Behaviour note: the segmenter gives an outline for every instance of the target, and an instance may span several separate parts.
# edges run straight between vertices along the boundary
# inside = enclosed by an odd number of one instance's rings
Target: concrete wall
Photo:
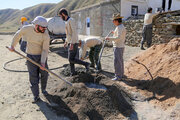
[[[146,13],[148,4],[147,4],[146,0],[121,0],[121,5],[122,3],[121,10],[121,15],[124,16],[124,20],[125,19],[131,16],[131,7],[132,5],[137,6],[138,6],[138,14],[142,15]]]
[[[71,17],[75,19],[78,30],[78,33],[83,35],[87,35],[86,29],[87,27],[86,20],[88,16],[90,19],[90,35],[101,36],[102,32],[101,21],[101,10],[100,10],[101,8],[99,4],[98,6],[92,7],[85,9],[74,12],[71,13]]]
[[[77,10],[71,12],[71,17],[75,19],[76,20],[76,24],[78,29],[78,33],[83,35],[87,35],[86,28],[87,27],[86,22],[86,18],[89,17],[90,19],[90,35],[97,36],[106,36],[109,32],[110,30],[114,30],[115,26],[113,24],[111,19],[114,12],[115,13],[116,13],[120,11],[120,4],[117,2],[107,2],[103,3],[92,6]]]
[[[115,27],[113,23],[111,17],[112,19],[112,15],[115,13],[118,13],[120,10],[120,3],[114,3],[116,4],[111,3],[113,4],[104,4],[101,6],[101,10],[102,16],[101,15],[102,19],[102,36],[107,36],[107,35],[110,31],[115,29]]]

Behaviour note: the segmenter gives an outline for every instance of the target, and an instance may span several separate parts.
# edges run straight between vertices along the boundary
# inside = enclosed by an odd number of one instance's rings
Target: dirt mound
[[[168,44],[165,44],[155,45],[150,48],[144,52],[137,56],[132,59],[134,59],[145,65],[150,71],[153,77],[155,78],[159,76],[159,77],[168,78],[174,82],[176,84],[180,82],[180,68],[179,70],[180,64],[180,38],[179,38],[171,40]],[[126,75],[131,78],[139,79],[144,80],[151,79],[145,68],[141,65],[140,65],[135,62],[131,61],[126,67]]]
[[[73,120],[93,120],[114,119],[123,119],[127,117],[134,117],[136,116],[136,112],[134,110],[132,106],[132,102],[121,94],[121,90],[118,85],[117,87],[115,84],[109,85],[104,84],[104,82],[109,80],[110,79],[105,76],[100,74],[98,75],[93,75],[85,73],[79,73],[79,71],[83,71],[83,68],[78,68],[78,75],[71,77],[70,76],[67,80],[73,83],[84,83],[82,84],[90,83],[94,83],[105,87],[106,89],[91,88],[87,86],[86,87],[78,88],[72,87],[64,83],[60,83],[59,85],[53,87],[50,91],[50,95],[46,97],[49,102],[51,107],[55,110],[58,115],[62,116],[66,116]],[[64,72],[67,73],[70,71],[65,71],[70,69],[66,68],[65,68]]]
[[[147,90],[149,91],[157,94],[160,96],[159,100],[162,101],[166,100],[170,98],[174,97],[179,100],[180,96],[180,68],[180,38],[172,39],[169,43],[165,44],[155,45],[150,48],[142,53],[133,58],[132,61],[129,62],[126,67],[126,71],[125,73],[128,78],[132,78],[133,79],[127,83],[132,86],[138,86],[136,87],[143,90]],[[168,100],[168,104],[172,103]],[[150,75],[148,72],[149,69]]]

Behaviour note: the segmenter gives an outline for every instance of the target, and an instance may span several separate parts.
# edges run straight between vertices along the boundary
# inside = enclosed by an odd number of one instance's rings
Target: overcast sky
[[[32,6],[36,5],[40,3],[58,3],[62,0],[0,0],[0,9],[12,8],[15,9],[22,9]]]

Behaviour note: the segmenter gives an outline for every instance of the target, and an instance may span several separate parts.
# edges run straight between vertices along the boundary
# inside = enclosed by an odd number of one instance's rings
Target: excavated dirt
[[[83,83],[81,84],[90,83],[95,83],[105,87],[107,89],[90,88],[87,86],[80,88],[72,87],[64,83],[60,83],[60,84],[55,86],[50,90],[50,94],[52,94],[46,97],[50,104],[49,106],[51,106],[56,112],[59,116],[65,116],[73,120],[93,120],[114,119],[122,119],[133,116],[132,115],[132,114],[136,114],[132,106],[133,105],[131,101],[123,96],[121,92],[122,90],[117,86],[115,84],[107,85],[106,82],[110,80],[110,79],[105,76],[101,74],[97,75],[98,74],[90,74],[82,72],[85,68],[77,68],[78,75],[71,77],[70,76],[67,80],[73,83]],[[69,66],[68,66],[60,73],[66,73],[63,75],[68,75],[69,71]]]
[[[156,97],[155,103],[157,103],[163,107],[163,108],[168,109],[168,107],[173,106],[177,103],[180,103],[179,99],[180,97],[180,45],[180,38],[175,38],[168,43],[166,44],[155,45],[150,48],[142,53],[133,58],[127,65],[126,68],[126,76],[131,79],[126,82],[130,86],[134,86],[138,89],[141,89],[146,96],[149,96],[149,92],[155,93]],[[146,71],[145,66],[149,70],[150,74]],[[139,64],[132,60],[135,60],[139,62],[141,64]],[[150,75],[151,73],[153,78],[152,79]]]

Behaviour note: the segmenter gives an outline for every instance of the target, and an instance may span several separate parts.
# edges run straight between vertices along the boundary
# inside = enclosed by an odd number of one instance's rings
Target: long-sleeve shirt
[[[34,26],[32,25],[28,25],[23,27],[18,31],[16,32],[13,38],[13,40],[11,44],[11,46],[15,47],[16,45],[22,37],[26,39],[23,40],[27,41],[27,46],[26,53],[32,55],[41,55],[41,63],[45,63],[45,62],[47,58],[49,48],[49,44],[50,38],[48,33],[46,29],[45,33],[37,33],[35,30]]]
[[[80,51],[81,55],[80,53],[80,58],[84,59],[85,57],[87,48],[90,48],[95,46],[98,45],[102,44],[102,41],[100,39],[96,38],[86,38],[86,39],[81,41],[81,46]]]
[[[126,30],[123,24],[120,24],[120,25],[116,27],[114,33],[113,37],[109,37],[109,40],[113,42],[113,47],[124,48],[125,46],[125,40],[126,34]]]
[[[72,18],[69,18],[66,22],[65,26],[66,36],[66,42],[72,44],[78,43],[78,35],[75,22]]]
[[[147,25],[152,24],[153,18],[153,17],[157,15],[159,13],[154,14],[150,13],[146,13],[144,17],[144,25]]]

